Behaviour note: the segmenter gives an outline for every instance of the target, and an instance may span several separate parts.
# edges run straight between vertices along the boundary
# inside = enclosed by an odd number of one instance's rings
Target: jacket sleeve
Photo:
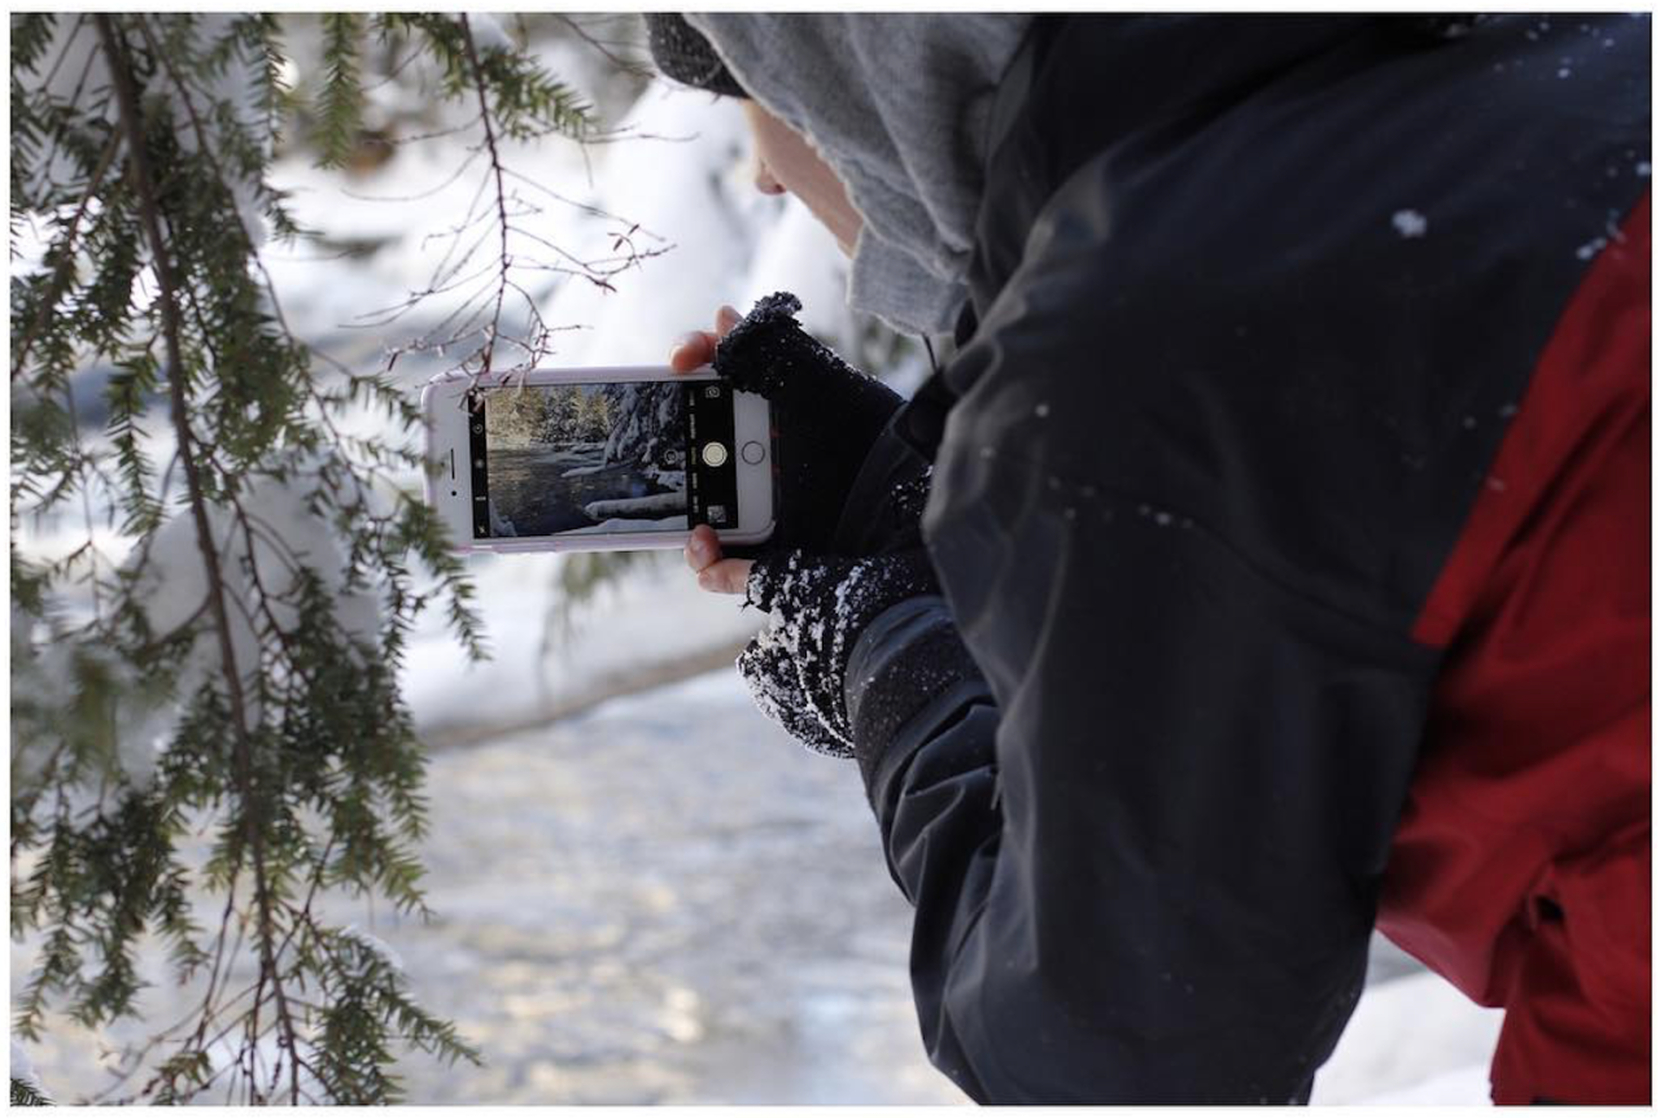
[[[971,548],[985,575],[981,594],[910,601],[881,615],[856,646],[846,683],[857,749],[895,880],[916,909],[911,967],[922,1030],[932,1061],[977,1101],[1001,1103],[1302,1103],[1361,993],[1379,880],[1408,776],[1431,658],[1272,584],[1199,528],[1142,517],[1072,516],[1019,466],[1004,461],[944,545]],[[955,625],[988,641],[980,674]]]
[[[949,977],[947,964],[978,917],[997,858],[1001,826],[997,803],[995,743],[999,715],[985,682],[964,649],[942,598],[915,598],[885,611],[862,635],[849,662],[847,694],[856,755],[882,834],[892,877],[916,910],[912,936],[913,983],[931,1060],[974,1100],[991,1101],[937,1010],[938,995]]]

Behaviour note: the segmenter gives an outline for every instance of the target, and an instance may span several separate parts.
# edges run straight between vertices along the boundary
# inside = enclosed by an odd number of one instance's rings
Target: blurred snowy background
[[[411,1102],[528,1103],[610,1102],[947,1103],[964,1100],[924,1059],[905,979],[909,910],[890,881],[853,767],[805,753],[754,711],[729,665],[758,622],[729,599],[697,593],[677,553],[628,557],[478,556],[469,560],[494,659],[470,668],[435,616],[414,640],[403,682],[431,754],[430,924],[339,906],[404,960],[416,993],[487,1055],[484,1069],[406,1062]],[[920,347],[845,309],[845,265],[828,234],[794,201],[755,192],[737,105],[647,80],[639,66],[643,29],[634,15],[525,15],[502,21],[534,44],[552,70],[592,97],[608,134],[586,147],[561,140],[507,147],[517,201],[541,212],[521,223],[580,260],[603,259],[623,233],[645,257],[602,285],[553,269],[531,294],[558,341],[548,365],[661,363],[677,334],[710,325],[716,308],[787,288],[802,296],[808,328],[906,393],[926,367]],[[431,75],[385,58],[392,77],[373,87],[361,147],[346,171],[318,171],[298,129],[273,176],[316,239],[266,251],[289,323],[302,338],[352,369],[372,370],[439,325],[454,304],[440,292],[393,316],[429,278],[478,192],[482,165],[430,91]],[[1315,1102],[1482,1103],[1498,1021],[1380,941],[1367,994],[1315,1093]],[[111,1050],[147,1031],[129,1024],[95,1037],[61,1020],[30,1054],[48,1089],[64,1102],[98,1096],[110,1083]],[[165,975],[159,950],[148,962],[147,1018],[170,1022],[188,1009]],[[393,372],[412,392],[455,357],[433,349],[401,351]],[[107,369],[81,375],[86,425],[101,429],[98,395]],[[12,945],[12,990],[21,988],[35,944]],[[315,28],[291,16],[293,54],[316,50]],[[24,533],[29,547],[54,550],[51,524]],[[557,264],[546,244],[523,242],[511,251]]]

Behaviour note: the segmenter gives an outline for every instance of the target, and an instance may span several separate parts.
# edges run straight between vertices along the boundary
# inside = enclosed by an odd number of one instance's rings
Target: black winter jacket
[[[924,1037],[934,1063],[981,1102],[1303,1102],[1360,995],[1381,877],[1417,757],[1441,651],[1411,639],[1412,624],[1456,538],[1540,352],[1599,243],[1647,190],[1648,26],[1623,17],[1497,18],[1468,25],[1403,18],[1078,17],[1040,19],[1000,89],[964,345],[896,425],[937,462],[924,533],[946,593],[890,609],[861,638],[846,679],[858,751],[895,880],[916,908],[911,970]],[[890,441],[867,473],[880,478],[905,451]]]

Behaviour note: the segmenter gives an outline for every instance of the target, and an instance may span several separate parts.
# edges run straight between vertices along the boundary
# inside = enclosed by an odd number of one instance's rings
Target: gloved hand
[[[686,556],[706,589],[746,593],[747,601],[771,615],[771,624],[748,645],[737,664],[760,710],[800,741],[819,752],[845,757],[853,754],[844,679],[852,649],[868,624],[889,607],[915,595],[939,592],[920,537],[919,523],[932,468],[886,428],[903,399],[879,383],[853,369],[801,328],[792,315],[801,307],[795,296],[781,292],[764,299],[742,320],[723,310],[716,328],[727,331],[714,347],[711,364],[737,388],[766,396],[773,407],[779,472],[778,521],[773,537],[760,549],[731,549],[725,554],[761,556],[753,561],[722,558],[724,549],[711,529],[701,526],[692,533]],[[690,369],[715,335],[689,335],[672,359],[677,367]]]
[[[889,607],[914,596],[939,592],[926,552],[917,548],[899,553],[862,558],[812,556],[799,550],[771,554],[756,561],[750,570],[747,602],[771,615],[771,624],[751,641],[736,663],[760,711],[810,748],[835,757],[853,757],[852,733],[846,706],[845,675],[852,650],[866,627]]]
[[[902,398],[880,382],[856,370],[806,332],[793,317],[802,307],[795,295],[783,291],[759,300],[753,309],[719,341],[711,364],[738,389],[763,395],[772,405],[777,457],[776,528],[764,551],[793,547],[819,553],[831,550],[833,537],[856,478]]]

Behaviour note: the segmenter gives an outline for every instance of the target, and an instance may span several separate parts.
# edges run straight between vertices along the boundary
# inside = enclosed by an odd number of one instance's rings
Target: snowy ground
[[[848,764],[807,754],[756,714],[734,673],[725,670],[605,705],[581,718],[474,746],[440,750],[433,759],[429,899],[438,917],[428,925],[342,906],[339,917],[359,922],[401,956],[425,1005],[452,1018],[489,1059],[486,1067],[446,1070],[417,1058],[406,1065],[412,1103],[954,1103],[963,1097],[925,1062],[909,997],[906,968],[909,909],[889,879],[856,774]],[[1316,1103],[1481,1103],[1498,1015],[1472,1007],[1448,987],[1386,948],[1375,952],[1372,984],[1314,1094]],[[91,1039],[60,1023],[31,1055],[48,1087],[67,1100],[95,1091],[104,1082]],[[185,1010],[178,993],[164,983],[145,997],[151,1021]],[[14,944],[12,983],[16,991],[29,955]]]

